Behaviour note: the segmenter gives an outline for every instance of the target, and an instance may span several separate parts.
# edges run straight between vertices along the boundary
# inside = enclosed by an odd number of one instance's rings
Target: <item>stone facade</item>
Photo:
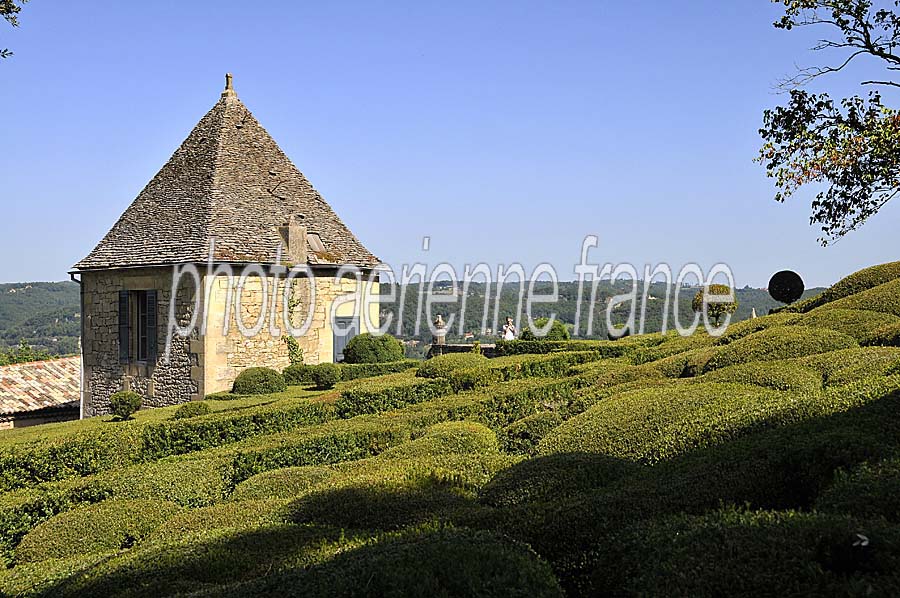
[[[84,384],[82,399],[85,417],[109,413],[109,397],[119,390],[133,390],[144,396],[144,407],[168,406],[202,398],[207,394],[229,390],[239,372],[249,367],[263,366],[281,370],[289,364],[284,321],[284,280],[271,275],[240,277],[202,276],[199,295],[191,276],[180,276],[177,292],[172,293],[173,270],[168,268],[141,268],[82,273],[83,315]],[[336,281],[334,276],[315,277],[315,301],[311,310],[309,279],[294,279],[289,299],[290,322],[298,329],[309,319],[305,332],[297,338],[307,364],[333,361],[334,336],[333,317],[358,317],[360,333],[369,331],[379,323],[378,282],[358,282],[353,278]],[[122,290],[135,291],[156,290],[159,298],[156,313],[158,354],[153,363],[120,363],[118,324],[119,294]],[[179,327],[187,329],[196,310],[195,326],[185,338],[169,326],[170,305],[174,299],[175,317]]]

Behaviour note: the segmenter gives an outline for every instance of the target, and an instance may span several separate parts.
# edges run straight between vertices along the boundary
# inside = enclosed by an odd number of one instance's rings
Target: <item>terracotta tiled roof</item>
[[[79,400],[81,358],[76,356],[57,359],[4,366],[0,367],[0,415],[5,415],[33,411],[50,407],[59,407]]]
[[[231,90],[230,83],[221,98],[202,119],[166,164],[142,191],[94,250],[74,267],[80,270],[197,262],[205,262],[209,255],[210,241],[215,241],[214,259],[221,262],[254,263],[273,263],[281,240],[278,228],[302,213],[308,232],[319,235],[325,250],[317,253],[310,247],[308,253],[310,264],[352,264],[365,267],[375,266],[379,260],[364,247]]]

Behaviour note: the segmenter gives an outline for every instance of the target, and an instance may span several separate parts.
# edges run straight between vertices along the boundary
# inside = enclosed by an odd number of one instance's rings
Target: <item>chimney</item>
[[[307,263],[307,229],[305,224],[302,223],[306,217],[302,214],[298,214],[291,217],[289,221],[279,228],[279,232],[282,238],[284,249],[282,258],[284,262],[288,262],[294,265],[303,265]]]

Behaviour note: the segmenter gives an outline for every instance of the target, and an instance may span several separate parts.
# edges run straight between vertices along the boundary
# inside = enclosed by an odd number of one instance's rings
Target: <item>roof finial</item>
[[[233,77],[231,73],[226,73],[225,77],[226,81],[225,89],[222,94],[222,98],[229,97],[236,97],[236,94],[233,88]]]

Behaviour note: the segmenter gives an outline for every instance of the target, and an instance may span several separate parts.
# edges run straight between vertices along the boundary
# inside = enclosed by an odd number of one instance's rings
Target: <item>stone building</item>
[[[250,366],[282,368],[290,363],[286,335],[295,337],[307,363],[338,361],[348,338],[378,326],[378,283],[373,271],[379,260],[358,240],[236,96],[229,74],[221,97],[90,254],[74,266],[73,277],[81,283],[83,367],[82,411],[85,417],[107,413],[110,394],[126,388],[142,393],[145,406],[164,406],[202,398],[205,394],[230,389],[236,374]]]
[[[0,429],[24,427],[40,424],[78,419],[79,411],[80,357],[65,357],[55,359],[0,366]]]

